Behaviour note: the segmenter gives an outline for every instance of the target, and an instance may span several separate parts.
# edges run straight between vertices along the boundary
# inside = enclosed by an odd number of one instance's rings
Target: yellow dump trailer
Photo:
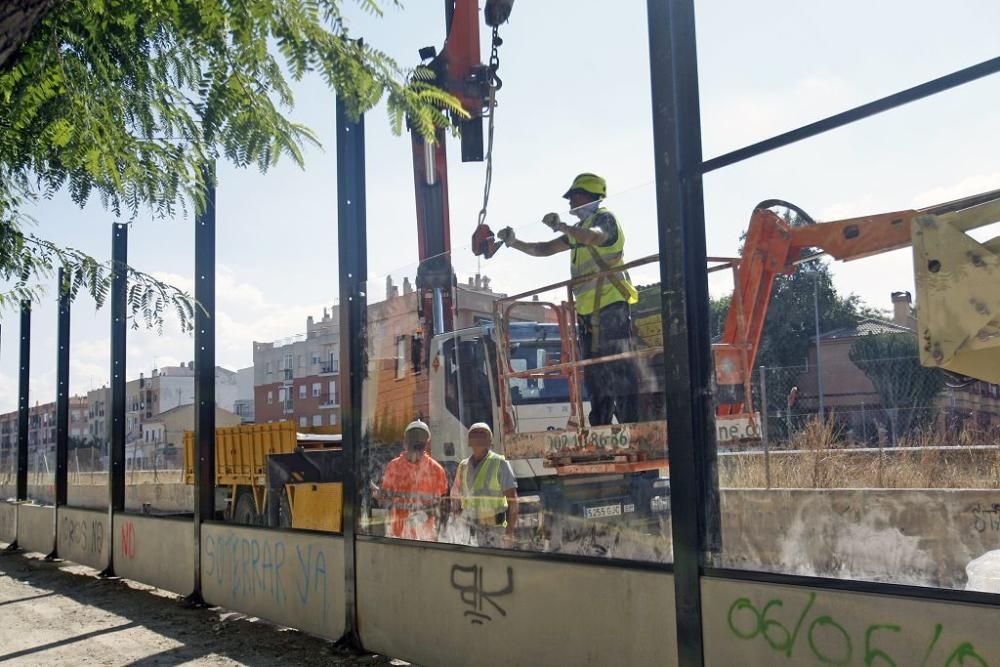
[[[335,532],[342,531],[343,481],[342,453],[339,430],[331,428],[297,429],[291,421],[278,423],[244,425],[216,429],[216,470],[217,506],[226,520],[241,524],[299,528]],[[195,460],[194,433],[185,432],[185,482],[193,485]]]

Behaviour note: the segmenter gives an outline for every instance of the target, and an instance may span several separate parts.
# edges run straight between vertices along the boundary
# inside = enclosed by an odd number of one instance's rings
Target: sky
[[[551,210],[570,220],[560,196],[577,172],[592,171],[607,177],[610,206],[627,231],[626,258],[633,259],[653,253],[657,247],[646,12],[644,2],[603,3],[592,0],[521,1],[504,27],[492,194],[487,222],[496,230],[509,224],[525,240],[546,240],[552,235],[538,220]],[[696,3],[703,153],[708,158],[992,57],[1000,51],[1000,4],[992,0],[907,0],[818,2],[707,0]],[[1000,186],[1000,77],[994,76],[705,176],[708,254],[734,255],[755,203],[770,197],[792,201],[820,220],[925,206]],[[221,164],[217,197],[217,362],[232,369],[252,365],[252,341],[271,341],[304,331],[306,316],[320,317],[337,295],[337,244],[334,97],[317,76],[295,83],[296,106],[288,114],[317,131],[323,149],[307,149],[305,170],[285,162],[265,175]],[[366,117],[370,295],[382,295],[386,276],[413,278],[418,260],[409,137],[392,135],[384,108],[376,108]],[[460,162],[457,141],[449,145],[452,260],[461,280],[481,269],[497,290],[512,293],[568,278],[568,257],[528,258],[507,248],[480,264],[467,248],[482,199],[484,164]],[[416,64],[418,48],[444,41],[443,3],[430,0],[387,9],[382,18],[351,11],[351,30],[406,65]],[[186,217],[160,221],[142,213],[130,228],[129,262],[134,266],[189,290],[193,285],[193,221]],[[28,210],[38,221],[37,234],[108,259],[113,215],[94,201],[81,211],[62,193]],[[74,304],[70,390],[79,394],[108,383],[110,314],[83,297]],[[878,308],[888,308],[890,291],[914,288],[909,252],[904,250],[833,267],[836,288]],[[55,382],[55,302],[51,297],[34,307],[30,403],[53,401]],[[169,324],[164,335],[129,331],[127,377],[193,358],[193,340]],[[0,312],[0,412],[15,409],[17,381],[17,312]],[[716,296],[732,289],[731,278],[720,272],[709,285]],[[634,272],[637,283],[654,281],[656,273],[649,269]]]

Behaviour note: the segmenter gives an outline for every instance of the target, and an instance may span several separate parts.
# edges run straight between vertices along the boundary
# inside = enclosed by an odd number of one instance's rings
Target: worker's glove
[[[558,214],[553,212],[551,212],[546,214],[542,219],[543,224],[549,227],[555,231],[560,231],[563,225]]]
[[[502,241],[509,247],[516,241],[516,237],[514,231],[511,227],[506,227],[497,233],[497,237]]]

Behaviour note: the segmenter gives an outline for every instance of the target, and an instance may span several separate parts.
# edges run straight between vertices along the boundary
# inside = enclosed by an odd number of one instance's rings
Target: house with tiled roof
[[[910,292],[892,292],[893,319],[866,318],[855,325],[825,332],[814,338],[808,354],[807,366],[799,375],[798,382],[797,407],[799,411],[816,412],[819,404],[819,378],[822,379],[823,406],[828,415],[832,413],[856,430],[860,438],[869,425],[881,421],[881,400],[871,381],[849,358],[851,347],[860,337],[868,335],[905,334],[916,336],[916,321],[913,314]],[[984,428],[1000,424],[1000,386],[976,381],[958,388],[946,388],[929,408],[942,415],[948,413],[966,423],[972,422]]]

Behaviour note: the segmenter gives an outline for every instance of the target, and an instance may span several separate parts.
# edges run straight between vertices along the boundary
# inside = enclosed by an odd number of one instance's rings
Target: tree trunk
[[[55,0],[8,0],[0,4],[0,71],[7,69],[12,65],[19,48],[29,37],[32,31],[45,15],[55,4]]]

